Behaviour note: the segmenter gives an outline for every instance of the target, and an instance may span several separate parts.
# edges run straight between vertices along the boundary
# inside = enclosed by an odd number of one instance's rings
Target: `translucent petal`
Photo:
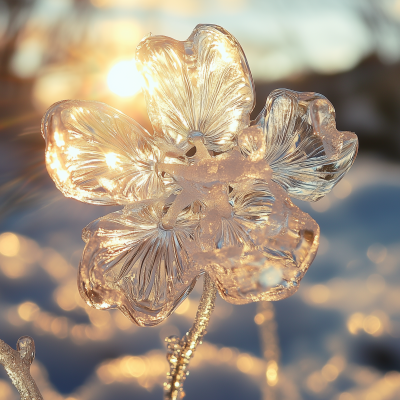
[[[355,160],[358,148],[357,136],[350,132],[341,132],[336,129],[334,108],[330,102],[322,95],[315,93],[302,93],[284,89],[280,89],[271,93],[267,99],[266,105],[250,128],[243,131],[239,138],[239,142],[242,152],[256,159],[261,153],[270,165],[273,171],[273,180],[278,183],[292,196],[302,200],[315,201],[319,199],[329,192],[349,169]]]
[[[42,133],[46,143],[46,158],[47,170],[59,189],[68,197],[94,204],[126,204],[136,201],[157,197],[164,195],[169,182],[159,177],[154,166],[164,155],[156,145],[154,138],[143,128],[132,119],[119,111],[103,103],[77,100],[67,100],[56,103],[49,108],[43,118],[42,125]]]
[[[254,247],[254,243],[252,239],[251,233],[255,230],[259,229],[267,224],[269,220],[269,216],[272,211],[275,200],[267,184],[252,182],[246,187],[237,187],[230,193],[230,203],[232,206],[232,217],[229,219],[222,219],[222,224],[221,235],[217,243],[217,249],[229,246],[242,247]]]
[[[159,226],[164,211],[161,203],[136,209],[126,209],[112,213],[89,224],[83,232],[83,238],[87,242],[82,258],[79,271],[79,287],[82,296],[90,306],[101,309],[117,307],[131,320],[142,326],[148,326],[160,323],[189,295],[201,271],[195,267],[191,261],[188,253],[198,219],[197,215],[188,208],[181,212],[174,229],[166,231]]]
[[[222,28],[215,25],[198,25],[186,41],[179,41],[163,36],[148,36],[138,45],[136,57],[138,66],[144,78],[148,113],[156,134],[160,136],[165,136],[173,143],[184,149],[188,149],[187,136],[191,131],[201,131],[205,136],[206,145],[209,149],[219,152],[229,150],[233,145],[238,133],[249,124],[249,114],[254,106],[254,86],[246,58],[241,47],[234,37]]]
[[[220,245],[217,250],[196,256],[196,260],[200,260],[207,265],[206,269],[216,282],[221,296],[226,300],[235,304],[241,304],[264,300],[278,300],[292,295],[298,288],[300,282],[316,254],[319,242],[319,228],[315,221],[308,215],[304,213],[293,204],[280,186],[272,182],[271,184],[258,183],[254,184],[246,192],[234,193],[231,199],[234,211],[232,219],[224,222],[222,231]]]

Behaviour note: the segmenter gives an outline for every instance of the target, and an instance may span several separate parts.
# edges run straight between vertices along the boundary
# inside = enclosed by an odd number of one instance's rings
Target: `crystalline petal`
[[[334,108],[330,102],[322,95],[315,93],[302,93],[284,89],[280,89],[271,93],[267,99],[266,105],[250,128],[243,131],[239,139],[242,152],[254,158],[259,153],[263,153],[273,171],[273,180],[278,183],[292,196],[302,200],[315,201],[327,194],[339,181],[352,165],[356,157],[358,146],[357,136],[350,132],[341,132],[336,129]]]
[[[156,134],[160,136],[165,136],[173,143],[184,149],[188,149],[186,138],[191,131],[201,131],[205,136],[207,148],[219,152],[229,150],[234,144],[234,140],[239,132],[249,124],[249,115],[254,105],[254,91],[252,77],[243,50],[235,38],[221,27],[214,25],[198,25],[187,40],[182,42],[163,36],[149,36],[138,45],[136,57],[138,66],[142,71],[145,83],[145,91],[148,113]]]
[[[42,133],[46,141],[46,158],[47,170],[59,189],[68,197],[94,204],[127,204],[137,201],[164,196],[170,182],[159,177],[154,166],[163,156],[163,152],[159,150],[150,134],[132,119],[119,111],[103,103],[77,100],[67,100],[56,103],[47,110],[42,122]]]
[[[254,244],[251,235],[252,231],[268,224],[268,220],[274,204],[274,198],[266,184],[252,182],[244,191],[242,188],[233,190],[229,197],[232,205],[232,217],[229,219],[222,219],[222,224],[221,235],[217,244],[218,249],[229,246],[241,247],[246,246],[254,247]]]
[[[277,300],[288,297],[296,291],[301,280],[315,256],[318,248],[319,240],[319,228],[315,221],[307,214],[298,209],[289,199],[281,187],[274,183],[268,184],[256,183],[248,192],[235,194],[232,198],[234,213],[231,221],[226,221],[223,227],[221,238],[222,242],[218,249],[195,257],[199,262],[205,262],[207,271],[217,283],[221,297],[234,304],[241,304],[264,300]]]
[[[94,221],[85,228],[83,235],[86,245],[80,265],[79,284],[81,295],[89,305],[101,309],[117,307],[131,320],[142,326],[155,325],[163,320],[189,295],[201,271],[195,268],[188,254],[198,217],[188,207],[179,215],[175,228],[167,231],[160,227],[163,210],[162,204],[155,204],[137,209],[126,209],[113,213]]]

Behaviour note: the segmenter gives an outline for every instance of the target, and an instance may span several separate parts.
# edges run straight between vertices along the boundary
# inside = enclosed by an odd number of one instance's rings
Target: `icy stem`
[[[205,334],[209,322],[210,316],[214,308],[216,295],[216,286],[206,272],[204,279],[204,285],[203,292],[197,312],[194,324],[188,333],[181,339],[175,336],[166,338],[168,351],[167,356],[170,366],[170,371],[167,375],[167,381],[165,384],[165,400],[177,400],[184,397],[183,384],[188,374],[188,365],[198,345],[202,343],[202,339]]]

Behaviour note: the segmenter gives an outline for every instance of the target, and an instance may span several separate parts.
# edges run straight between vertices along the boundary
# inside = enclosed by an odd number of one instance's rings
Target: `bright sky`
[[[90,0],[94,7],[89,19],[89,35],[98,52],[112,41],[120,56],[112,64],[130,60],[134,57],[134,49],[142,37],[148,33],[161,34],[184,41],[198,23],[214,23],[222,26],[233,34],[240,42],[248,59],[254,78],[260,81],[271,81],[310,71],[321,73],[335,73],[351,69],[364,58],[376,50],[383,62],[394,62],[400,59],[400,32],[396,22],[400,25],[400,0],[376,0],[369,2],[362,0],[206,0],[171,0],[167,2],[160,0]],[[34,76],[40,70],[44,53],[48,51],[40,38],[33,38],[22,41],[12,64],[14,71],[22,77]],[[40,21],[41,26],[54,24],[70,12],[73,0],[39,0],[34,11],[32,20]],[[373,20],[374,29],[367,25],[368,18]],[[108,65],[106,73],[111,69],[112,65]],[[2,23],[0,18],[0,34]]]
[[[400,57],[400,36],[398,31],[389,28],[389,23],[378,27],[376,34],[372,33],[360,13],[376,14],[365,0],[279,0],[203,0],[191,1],[175,0],[167,2],[155,0],[146,2],[127,0],[92,0],[93,5],[100,4],[98,18],[125,18],[130,17],[137,22],[143,33],[163,34],[182,40],[187,38],[195,25],[199,23],[214,23],[222,26],[229,31],[238,39],[245,51],[255,78],[263,80],[275,80],[292,74],[310,70],[323,73],[333,73],[353,68],[363,58],[376,49],[384,61],[397,61]],[[400,0],[379,0],[374,2],[392,16],[400,13]]]

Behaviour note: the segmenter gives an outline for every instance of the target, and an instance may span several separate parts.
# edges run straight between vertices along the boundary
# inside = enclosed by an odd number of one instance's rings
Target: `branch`
[[[13,349],[3,341],[0,338],[0,362],[4,367],[13,384],[19,392],[21,400],[44,400],[34,380],[30,374],[30,366],[32,363],[35,356],[35,349],[34,340],[28,336],[23,336],[18,339],[16,350]]]

